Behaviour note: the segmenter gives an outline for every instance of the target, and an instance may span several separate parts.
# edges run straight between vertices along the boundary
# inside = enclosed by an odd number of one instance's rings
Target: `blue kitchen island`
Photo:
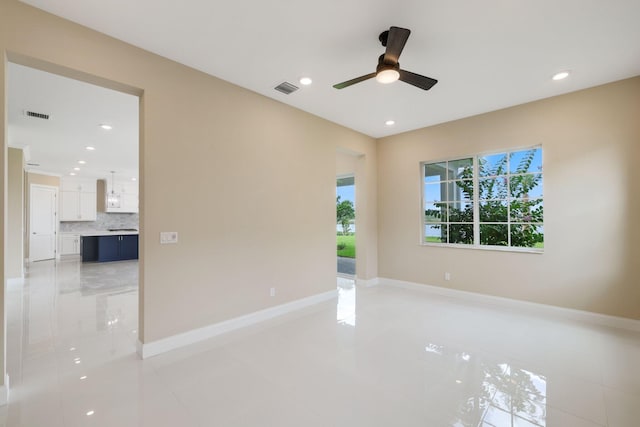
[[[127,231],[116,230],[112,231],[81,233],[81,252],[82,262],[104,262],[126,260],[138,259],[139,241],[138,231]]]

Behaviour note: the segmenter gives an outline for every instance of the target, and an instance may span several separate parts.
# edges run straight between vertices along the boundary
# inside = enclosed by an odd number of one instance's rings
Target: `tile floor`
[[[8,343],[7,365],[11,381],[11,403],[0,409],[0,426],[157,426],[482,426],[635,427],[640,425],[640,339],[639,334],[542,318],[467,304],[421,292],[386,287],[354,288],[352,280],[338,279],[339,300],[322,304],[204,342],[142,361],[135,354],[137,315],[137,262],[127,262],[85,265],[73,261],[33,263],[24,282],[12,282],[7,289]]]

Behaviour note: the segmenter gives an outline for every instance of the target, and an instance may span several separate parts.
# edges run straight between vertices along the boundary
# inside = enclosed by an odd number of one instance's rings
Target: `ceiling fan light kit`
[[[385,68],[376,72],[376,79],[379,83],[386,84],[392,83],[398,80],[400,76],[398,70],[391,68]]]
[[[386,84],[399,80],[424,90],[428,90],[436,84],[438,80],[400,69],[399,58],[410,34],[411,30],[392,26],[389,30],[381,33],[379,37],[380,42],[386,49],[385,53],[379,57],[375,73],[372,73],[334,85],[333,87],[337,89],[342,89],[352,85],[375,77],[379,83]]]

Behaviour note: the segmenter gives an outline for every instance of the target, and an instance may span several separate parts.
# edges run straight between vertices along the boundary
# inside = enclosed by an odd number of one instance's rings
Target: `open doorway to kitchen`
[[[18,259],[19,273],[8,279],[5,302],[7,321],[7,368],[12,388],[20,387],[23,372],[34,357],[54,361],[53,372],[73,369],[86,378],[86,365],[96,361],[135,353],[138,333],[139,288],[138,237],[140,226],[138,213],[139,141],[141,91],[113,82],[34,59],[11,55],[7,67],[7,148],[21,171],[8,178],[9,194],[22,192],[22,197],[9,200],[7,207],[9,228],[21,229],[22,243],[7,249],[5,261]],[[31,202],[33,189],[52,187],[57,190],[54,248],[55,256],[41,260],[29,238],[36,230],[30,221],[37,206]],[[109,249],[109,262],[100,256],[99,245]],[[108,198],[119,201],[109,207]]]
[[[336,184],[336,217],[337,269],[338,275],[354,278],[356,274],[356,217],[355,176],[352,174],[337,177]]]

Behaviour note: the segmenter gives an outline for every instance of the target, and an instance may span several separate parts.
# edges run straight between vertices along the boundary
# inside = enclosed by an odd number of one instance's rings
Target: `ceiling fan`
[[[398,60],[410,34],[411,30],[392,26],[389,30],[381,33],[379,37],[380,42],[386,49],[385,53],[379,57],[376,72],[372,73],[333,85],[337,89],[342,89],[352,85],[375,77],[377,81],[384,84],[393,82],[399,80],[427,91],[439,81],[435,79],[400,69],[400,65]]]

